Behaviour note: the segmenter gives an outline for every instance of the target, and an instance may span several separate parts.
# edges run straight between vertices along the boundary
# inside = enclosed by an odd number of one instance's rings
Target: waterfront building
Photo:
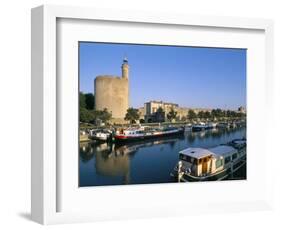
[[[124,119],[128,108],[129,108],[129,64],[127,58],[124,58],[121,68],[122,72],[122,76],[104,75],[100,75],[95,78],[94,83],[95,105],[95,110],[103,110],[105,107],[112,115],[112,121],[118,123],[125,123]]]
[[[197,115],[200,111],[207,112],[205,111],[211,112],[211,109],[207,108],[192,108],[180,107],[178,104],[174,103],[165,102],[161,101],[157,101],[153,100],[154,101],[146,102],[144,105],[144,116],[145,122],[162,122],[167,121],[167,115],[171,110],[172,109],[177,113],[177,117],[176,120],[185,120],[188,116],[188,114],[189,110],[193,110]]]
[[[179,106],[177,105],[179,104],[166,102],[160,101],[149,101],[144,104],[144,108],[145,120],[147,122],[162,122],[166,120],[166,116],[171,110],[172,109],[176,110]]]

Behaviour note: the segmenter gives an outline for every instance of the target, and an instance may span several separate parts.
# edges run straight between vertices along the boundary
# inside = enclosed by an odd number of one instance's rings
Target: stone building
[[[178,108],[178,104],[166,102],[160,101],[149,101],[151,102],[146,102],[144,106],[145,111],[145,115],[150,115],[156,112],[161,107],[165,113],[169,113],[172,108],[174,109]]]
[[[178,106],[179,108],[178,104],[165,102],[161,101],[151,101],[145,103],[144,106],[145,121],[148,122],[163,122],[166,120],[166,116],[171,110],[172,109],[177,110]],[[161,111],[159,110],[161,107]]]
[[[167,121],[167,115],[171,110],[172,109],[177,112],[177,116],[176,120],[185,120],[188,116],[188,114],[189,110],[193,110],[197,115],[200,111],[206,112],[207,111],[211,112],[211,109],[205,108],[191,108],[181,107],[177,104],[175,103],[171,103],[160,101],[151,101],[144,104],[144,114],[145,122],[160,122]],[[162,108],[161,112],[158,108]]]
[[[113,122],[123,122],[129,105],[129,67],[128,60],[124,57],[123,63],[121,67],[122,71],[122,76],[102,75],[96,76],[94,83],[95,105],[96,110],[102,110],[105,108],[112,113]]]
[[[212,109],[206,108],[192,108],[178,107],[176,110],[178,119],[181,120],[186,120],[184,119],[188,118],[188,116],[189,110],[193,110],[195,113],[196,114],[197,114],[202,111],[203,112],[211,112]]]

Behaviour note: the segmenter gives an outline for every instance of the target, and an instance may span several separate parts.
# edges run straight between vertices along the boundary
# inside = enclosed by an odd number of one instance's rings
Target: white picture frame
[[[33,220],[42,224],[50,224],[113,219],[135,218],[157,216],[164,216],[227,211],[264,210],[272,207],[272,191],[273,179],[270,168],[273,152],[269,151],[270,127],[271,114],[267,112],[273,109],[273,97],[271,89],[273,84],[273,25],[272,20],[223,17],[199,16],[164,14],[144,12],[132,12],[61,6],[45,5],[32,9],[32,190],[32,200],[31,211]],[[83,36],[82,27],[79,23],[90,22],[100,22],[113,27],[119,23],[133,27],[137,24],[143,26],[142,30],[147,30],[147,26],[163,28],[163,33],[167,33],[166,28],[173,30],[190,28],[197,29],[212,36],[210,30],[215,30],[213,39],[210,45],[202,39],[201,46],[231,46],[247,48],[251,51],[257,49],[259,53],[250,53],[253,58],[257,54],[247,65],[250,77],[247,81],[249,92],[247,100],[248,113],[249,147],[247,151],[250,153],[249,161],[253,162],[253,166],[249,168],[247,181],[238,181],[227,183],[194,183],[190,188],[183,184],[169,185],[148,185],[122,186],[82,189],[74,186],[76,182],[64,183],[66,173],[70,166],[76,164],[75,159],[70,157],[71,165],[64,164],[64,156],[56,154],[61,150],[58,135],[60,123],[59,114],[64,107],[59,107],[58,98],[63,96],[64,92],[58,82],[58,42],[61,25],[61,20],[67,20],[71,23],[78,21],[75,29],[82,29],[79,35]],[[179,196],[183,193],[192,196],[202,190],[209,189],[212,193],[217,189],[221,191],[229,191],[229,197],[221,196],[206,203],[206,201],[197,203],[189,201],[182,201]],[[267,134],[263,148],[258,149],[253,143],[260,142],[260,135],[254,133],[255,122],[264,121],[263,131]],[[243,42],[238,35],[228,35],[234,40],[229,42],[226,35],[225,42],[215,33],[234,30],[244,34],[255,32]],[[262,162],[263,166],[262,182],[252,179]],[[110,193],[118,194],[122,202],[113,199],[108,202],[103,202],[102,198],[106,198]],[[154,39],[147,37],[144,43],[164,43],[157,35]],[[265,151],[263,162],[251,156],[251,152],[257,152],[259,157]],[[80,196],[88,198],[92,194],[99,196],[99,200],[83,200]],[[257,191],[250,200],[251,194],[258,186],[262,187],[261,191]],[[112,40],[124,42],[124,37],[116,36]],[[151,197],[139,197],[140,193],[146,194],[151,193]],[[128,37],[126,41],[136,42],[134,37]],[[71,91],[69,95],[75,99],[76,93]],[[237,190],[237,197],[233,197],[232,190]],[[132,204],[134,197],[138,197],[139,201]],[[78,154],[75,147],[71,156]],[[260,34],[256,42],[254,42],[256,34]],[[166,43],[173,43],[172,37]],[[79,172],[74,170],[73,178]],[[98,39],[106,41],[106,36]],[[192,39],[198,39],[201,33]],[[174,41],[186,43],[184,37],[182,41]],[[260,110],[261,104],[266,110]],[[167,196],[176,198],[167,200]],[[254,74],[258,79],[253,81]],[[70,58],[73,53],[69,51]],[[73,180],[71,174],[69,181]],[[188,44],[193,44],[191,39]],[[254,97],[260,102],[255,102]],[[113,203],[113,209],[109,209]],[[72,88],[71,82],[68,87]],[[85,38],[89,35],[87,31]],[[70,81],[74,82],[74,78]]]

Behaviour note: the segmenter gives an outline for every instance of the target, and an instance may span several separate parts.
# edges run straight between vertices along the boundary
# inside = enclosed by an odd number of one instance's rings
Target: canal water
[[[178,161],[178,155],[179,151],[189,147],[197,147],[208,148],[216,146],[220,144],[224,144],[234,139],[246,137],[246,127],[239,128],[219,130],[218,129],[198,132],[187,132],[182,136],[178,137],[166,138],[155,140],[149,140],[122,145],[111,144],[107,143],[98,143],[94,142],[88,143],[80,143],[79,164],[79,183],[80,187],[89,186],[116,185],[129,184],[139,184],[158,183],[177,182],[170,177],[170,173]],[[246,179],[246,166],[235,173],[235,175],[230,175],[228,179]]]

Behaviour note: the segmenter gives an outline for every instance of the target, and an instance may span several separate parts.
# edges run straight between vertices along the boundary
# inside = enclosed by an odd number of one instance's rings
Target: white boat
[[[89,137],[94,140],[103,141],[109,141],[111,136],[112,136],[112,133],[110,131],[106,130],[93,130],[95,129],[89,131]]]
[[[186,124],[184,127],[184,131],[187,132],[192,131],[192,124]]]
[[[217,180],[221,180],[225,178],[230,174],[235,172],[239,169],[246,164],[246,140],[240,139],[242,140],[235,140],[226,145],[220,145],[213,148],[206,149],[204,148],[188,148],[183,150],[179,152],[179,161],[170,175],[174,177],[177,177],[179,181],[194,181]]]
[[[201,123],[192,126],[192,131],[201,131],[206,130],[208,126],[204,123],[203,122],[199,122]]]
[[[207,125],[209,129],[213,129],[216,128],[217,124],[218,123],[213,122],[209,122]]]
[[[226,122],[221,122],[217,124],[217,127],[222,129],[226,129],[230,128],[230,124]]]
[[[120,131],[122,132],[117,132],[114,136],[115,141],[121,143],[121,142],[125,142],[140,141],[146,139],[160,138],[170,136],[179,135],[183,135],[184,133],[184,128],[180,127],[164,127],[154,128],[148,127],[147,129],[140,127],[142,128],[131,128],[123,130]]]

